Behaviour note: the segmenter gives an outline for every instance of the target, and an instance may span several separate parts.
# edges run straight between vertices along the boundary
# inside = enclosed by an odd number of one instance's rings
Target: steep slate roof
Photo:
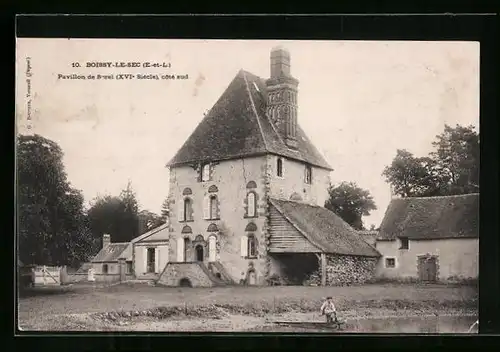
[[[379,240],[390,240],[400,237],[406,237],[410,239],[431,239],[454,238],[462,238],[479,237],[479,194],[469,194],[467,195],[432,197],[422,198],[418,197],[394,199],[390,202],[381,225],[379,235]]]
[[[240,70],[216,103],[195,129],[191,135],[177,153],[166,166],[173,166],[181,164],[217,160],[224,160],[270,153],[287,157],[308,163],[312,165],[331,170],[332,169],[319,152],[307,137],[301,128],[297,125],[297,151],[288,148],[266,115],[267,89],[264,80],[248,72]]]
[[[124,257],[128,260],[132,260],[131,256],[130,243],[111,243],[100,250],[98,254],[90,261],[94,263],[99,262],[116,262],[120,258]]]
[[[338,216],[326,208],[292,201],[288,201],[271,198],[269,202],[290,222],[313,244],[325,252],[334,254],[362,256],[379,257],[380,253],[374,248],[364,241],[360,235],[354,229]]]

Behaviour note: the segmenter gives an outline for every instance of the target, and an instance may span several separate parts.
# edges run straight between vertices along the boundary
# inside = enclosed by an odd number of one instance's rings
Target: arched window
[[[102,273],[104,274],[108,274],[108,264],[103,264],[102,267]]]
[[[247,216],[250,217],[255,217],[256,215],[256,197],[254,192],[250,192],[247,196]]]
[[[249,234],[248,237],[248,257],[251,258],[256,258],[257,256],[257,242],[256,238],[253,234]]]
[[[282,177],[283,175],[283,162],[282,158],[278,158],[277,161],[277,175],[278,177]]]
[[[255,181],[249,181],[246,186],[247,189],[252,189],[257,188],[257,185]]]
[[[184,201],[184,221],[193,221],[192,202],[190,198],[185,198]]]
[[[192,231],[191,227],[186,225],[186,226],[183,227],[181,231],[182,234],[191,234],[192,232]]]
[[[305,183],[307,184],[311,184],[312,182],[312,169],[310,165],[305,165]]]
[[[214,220],[219,218],[219,210],[218,199],[216,195],[207,195],[204,200],[203,217],[207,220]]]
[[[217,196],[212,196],[209,198],[210,214],[210,219],[217,219],[218,217],[218,203]]]

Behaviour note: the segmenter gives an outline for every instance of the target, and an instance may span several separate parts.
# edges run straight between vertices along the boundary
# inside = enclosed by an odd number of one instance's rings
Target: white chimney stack
[[[111,238],[109,234],[104,234],[103,237],[102,241],[103,243],[103,248],[107,247],[111,242]]]

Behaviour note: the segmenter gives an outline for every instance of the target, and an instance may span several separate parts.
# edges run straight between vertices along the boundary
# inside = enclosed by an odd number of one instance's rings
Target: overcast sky
[[[168,193],[168,171],[165,166],[241,68],[265,78],[269,76],[269,57],[272,46],[283,45],[291,52],[291,73],[299,80],[298,111],[299,124],[335,170],[331,174],[332,182],[352,181],[371,192],[378,207],[371,216],[364,219],[366,226],[379,225],[390,199],[390,188],[381,175],[383,168],[391,162],[398,148],[404,148],[419,156],[427,154],[431,149],[431,143],[447,124],[479,125],[479,42],[387,42],[331,41],[226,41],[102,39],[17,39],[17,106],[18,132],[27,132],[26,57],[31,58],[31,133],[38,133],[58,143],[65,153],[64,161],[69,180],[74,187],[82,190],[87,202],[99,194],[118,195],[130,179],[136,192],[141,208],[159,213],[163,201]],[[58,74],[73,75],[134,73],[188,74],[188,80],[59,80]],[[171,68],[85,68],[85,62],[148,61],[171,63]],[[73,68],[71,62],[80,62],[81,68]]]

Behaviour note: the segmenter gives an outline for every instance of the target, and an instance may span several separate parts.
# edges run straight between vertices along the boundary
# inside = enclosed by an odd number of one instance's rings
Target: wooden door
[[[249,274],[248,280],[248,284],[251,285],[256,285],[256,275],[255,271],[251,271]]]
[[[420,258],[419,259],[419,277],[421,281],[428,282],[433,282],[437,281],[437,262],[436,257],[422,257]]]
[[[202,245],[197,245],[195,248],[196,256],[196,260],[200,262],[203,262],[204,257],[204,253]]]
[[[156,249],[154,248],[147,248],[147,272],[150,273],[155,273],[156,265],[156,257],[155,259]]]

